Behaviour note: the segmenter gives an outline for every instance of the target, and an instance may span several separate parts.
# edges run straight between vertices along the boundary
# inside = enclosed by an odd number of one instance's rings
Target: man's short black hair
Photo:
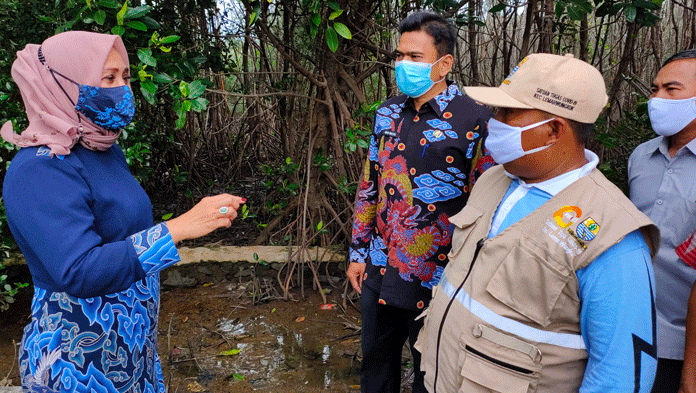
[[[452,26],[445,18],[438,14],[430,11],[419,11],[411,14],[400,23],[399,28],[399,33],[402,34],[406,32],[424,31],[433,38],[439,56],[441,57],[447,54],[454,55],[454,50],[456,42],[456,37]]]
[[[591,137],[592,132],[594,129],[594,123],[582,123],[574,120],[566,119],[570,125],[578,140],[586,146],[589,144]]]
[[[662,66],[663,67],[672,62],[677,60],[686,59],[696,59],[696,49],[689,49],[677,53],[673,55],[664,62]]]
[[[594,123],[584,123],[570,119],[564,118],[568,123],[578,141],[582,142],[586,147],[589,144],[594,127]],[[561,117],[544,111],[547,119],[555,118],[556,117]]]

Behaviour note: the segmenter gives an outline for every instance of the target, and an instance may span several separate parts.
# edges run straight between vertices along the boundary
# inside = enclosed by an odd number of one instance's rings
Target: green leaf
[[[604,2],[596,9],[595,13],[595,17],[599,17],[600,18],[606,16],[610,14],[612,10],[612,5],[608,2]]]
[[[185,110],[179,109],[181,110],[177,111],[178,118],[175,123],[175,127],[180,130],[185,125],[187,113]]]
[[[104,8],[114,9],[118,9],[122,6],[117,1],[113,0],[101,0],[97,2],[97,6]]]
[[[128,7],[128,2],[126,1],[124,1],[123,5],[119,12],[118,12],[116,16],[117,20],[117,24],[120,26],[123,25],[124,21],[124,17],[127,11]]]
[[[314,13],[311,17],[311,21],[315,26],[319,26],[321,23],[321,18],[319,14],[318,13]]]
[[[160,28],[160,24],[149,16],[145,16],[140,19],[150,30],[156,30]]]
[[[115,26],[111,29],[111,33],[115,35],[119,35],[120,36],[124,34],[125,33],[125,29],[124,27],[119,25],[120,26]]]
[[[217,356],[231,356],[239,354],[242,351],[238,349],[233,349],[229,350],[220,352],[221,353]]]
[[[194,111],[199,113],[207,108],[208,103],[209,105],[209,100],[206,99],[202,97],[199,97],[194,100],[191,101],[191,109]]]
[[[563,1],[559,1],[555,2],[555,15],[558,20],[562,15],[565,10],[566,6],[565,2]]]
[[[311,24],[310,27],[310,34],[311,38],[315,38],[318,32],[318,27],[313,24]]]
[[[245,379],[241,374],[235,373],[234,372],[233,377],[234,379],[242,381]]]
[[[171,47],[163,46],[159,46],[158,49],[163,52],[166,53],[167,53],[171,52],[172,48]]]
[[[333,27],[338,34],[342,37],[346,39],[352,39],[352,35],[350,31],[344,24],[339,22],[335,22],[333,26]]]
[[[489,9],[489,13],[496,13],[502,11],[506,8],[506,4],[500,3],[494,6]]]
[[[323,227],[324,226],[323,221],[320,221],[317,225],[317,230],[320,231]]]
[[[153,73],[152,75],[154,83],[155,82],[161,84],[168,84],[174,82],[174,80],[172,77],[165,73]]]
[[[152,67],[156,67],[157,65],[157,60],[152,56],[152,52],[150,48],[146,48],[142,49],[139,49],[137,53],[138,58],[145,64]]]
[[[143,81],[149,78],[150,79],[152,79],[152,75],[148,73],[144,70],[145,66],[143,66],[143,68],[138,70],[138,79],[139,81]]]
[[[637,0],[639,1],[634,1],[634,4],[636,7],[643,8],[651,10],[658,10],[662,7],[660,5],[656,4],[651,1],[643,0]]]
[[[327,2],[327,6],[333,10],[336,11],[340,11],[341,9],[338,3],[334,0],[330,0],[328,1]]]
[[[579,21],[583,19],[585,15],[585,14],[580,8],[573,6],[569,6],[568,9],[568,14],[570,19],[575,21]]]
[[[149,79],[144,79],[141,83],[141,87],[142,87],[146,90],[153,95],[157,93],[157,87],[153,81]]]
[[[181,81],[179,85],[179,90],[182,96],[184,97],[188,97],[189,93],[189,86],[186,82],[182,81]]]
[[[151,9],[151,7],[147,6],[139,6],[137,7],[129,8],[125,14],[124,14],[123,18],[127,20],[132,19],[137,19],[142,17],[148,14]]]
[[[191,110],[192,106],[192,104],[190,100],[184,100],[182,104],[182,109],[187,112],[188,112]]]
[[[94,13],[94,20],[95,20],[97,24],[102,25],[104,24],[106,17],[106,12],[103,10],[99,10]]]
[[[140,89],[141,93],[148,103],[152,105],[156,105],[157,101],[155,95],[149,91],[146,87],[146,81],[147,82],[152,83],[149,79],[144,82],[141,83]]]
[[[189,91],[188,98],[193,99],[194,99],[201,96],[205,91],[205,85],[199,80],[197,80],[190,83],[189,82],[188,88],[189,86]]]
[[[181,37],[177,35],[171,35],[161,38],[160,42],[163,44],[170,44],[178,41]]]
[[[335,31],[333,27],[330,26],[326,28],[326,45],[328,45],[331,50],[331,52],[336,52],[338,49],[338,36]]]
[[[160,218],[164,221],[171,219],[171,218],[173,215],[173,213],[168,213],[164,215]]]
[[[147,31],[147,26],[142,22],[140,21],[130,20],[126,22],[127,26],[136,30],[143,31]]]
[[[367,149],[369,146],[368,142],[364,141],[366,140],[358,139],[360,140],[357,140],[356,144],[360,147],[364,149]]]
[[[625,12],[626,18],[629,23],[633,23],[634,22],[637,15],[637,10],[635,6],[631,5],[630,5],[625,8]]]
[[[260,5],[257,5],[253,10],[250,16],[250,19],[249,26],[253,26],[259,15],[260,11]]]
[[[333,20],[340,16],[343,12],[343,10],[338,10],[340,11],[334,11],[330,14],[329,19],[329,20]]]

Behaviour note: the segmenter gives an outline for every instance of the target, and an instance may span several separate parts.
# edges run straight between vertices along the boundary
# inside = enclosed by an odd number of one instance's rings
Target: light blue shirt
[[[640,349],[655,347],[654,279],[649,249],[640,231],[634,231],[602,254],[586,267],[576,272],[579,283],[579,297],[582,303],[580,317],[581,331],[589,356],[580,392],[650,392],[655,376],[657,360]],[[597,164],[596,154],[585,151],[589,162],[584,167],[539,184],[524,184],[520,179],[514,179],[493,218],[493,223],[500,222],[497,227],[492,226],[489,237],[493,237],[509,226],[526,216],[573,182],[591,171]],[[520,198],[516,198],[520,193],[525,194]]]

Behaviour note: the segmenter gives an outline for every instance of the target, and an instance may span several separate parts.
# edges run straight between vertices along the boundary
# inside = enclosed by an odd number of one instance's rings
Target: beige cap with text
[[[568,119],[584,123],[594,123],[602,110],[606,106],[608,98],[603,77],[597,69],[588,63],[575,58],[570,54],[563,56],[540,53],[527,56],[517,65],[499,87],[464,87],[466,94],[476,101],[496,107],[531,109],[538,109]]]

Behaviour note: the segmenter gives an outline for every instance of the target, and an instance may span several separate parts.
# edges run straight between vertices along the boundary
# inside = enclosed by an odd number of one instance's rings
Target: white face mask
[[[666,136],[671,136],[681,131],[696,118],[696,97],[684,99],[667,99],[654,97],[648,101],[648,110],[649,116],[653,130],[659,135]]]
[[[556,118],[553,118],[536,123],[523,127],[514,127],[501,122],[491,117],[488,123],[488,135],[485,141],[485,145],[494,161],[499,164],[504,164],[513,161],[526,155],[532,154],[544,150],[552,145],[541,146],[537,148],[526,151],[522,148],[521,135],[523,131],[535,128],[539,126],[548,123]]]

